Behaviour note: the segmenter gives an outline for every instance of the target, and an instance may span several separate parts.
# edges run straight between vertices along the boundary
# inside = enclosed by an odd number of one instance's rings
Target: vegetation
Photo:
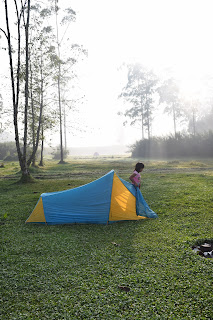
[[[18,157],[15,143],[13,142],[6,142],[4,143],[0,143],[0,159],[6,161],[17,161],[18,159]]]
[[[152,138],[151,132],[152,130],[152,120],[159,114],[159,110],[163,109],[165,113],[169,115],[170,119],[173,123],[174,133],[175,138],[181,132],[186,132],[193,135],[202,134],[213,129],[212,125],[213,121],[213,102],[211,93],[204,98],[199,98],[186,97],[178,85],[178,81],[173,78],[169,77],[165,79],[161,76],[157,76],[153,71],[148,69],[139,63],[133,63],[135,64],[125,65],[127,70],[127,81],[126,85],[119,96],[126,103],[125,110],[118,112],[119,115],[123,115],[127,120],[122,123],[125,125],[129,122],[132,126],[138,124],[142,134],[140,139],[145,140],[145,131],[148,141]],[[179,123],[180,129],[176,128]]]
[[[177,85],[174,80],[175,79],[168,79],[158,88],[159,98],[159,103],[161,104],[165,104],[165,107],[164,112],[170,115],[172,115],[174,127],[174,134],[176,138],[177,132],[176,127],[177,119],[181,117],[181,101],[180,96],[179,89]]]
[[[150,207],[159,214],[159,219],[121,222],[110,225],[79,225],[55,226],[25,225],[24,223],[36,204],[40,194],[44,192],[58,191],[76,187],[94,180],[112,169],[121,177],[127,180],[134,167],[135,160],[127,158],[99,158],[87,160],[72,159],[72,163],[65,166],[59,165],[55,162],[45,162],[46,166],[42,168],[32,168],[31,173],[36,179],[35,183],[27,185],[23,184],[17,186],[19,166],[17,162],[7,163],[0,170],[0,197],[1,209],[0,214],[1,250],[1,316],[1,320],[14,319],[132,319],[213,319],[212,304],[212,259],[206,259],[194,253],[190,248],[193,244],[207,240],[213,240],[212,225],[212,202],[213,160],[169,161],[145,161],[145,169],[142,175],[143,181],[142,192]]]
[[[59,147],[56,147],[52,153],[53,159],[55,160],[59,160],[61,161],[61,146],[57,146]],[[69,152],[68,150],[64,150],[63,153],[63,159],[66,159],[69,153]],[[62,164],[63,162],[63,161],[61,162]]]
[[[22,1],[14,0],[12,5],[9,1],[5,0],[1,2],[4,9],[5,25],[2,29],[0,26],[0,32],[4,37],[9,57],[9,66],[12,98],[14,131],[17,152],[22,174],[22,182],[31,180],[29,169],[31,164],[35,165],[35,156],[40,142],[42,142],[41,147],[43,151],[44,137],[44,131],[57,123],[55,118],[53,122],[53,117],[57,116],[57,112],[50,110],[55,104],[59,105],[59,115],[61,143],[61,161],[63,164],[62,119],[62,100],[65,101],[64,92],[71,74],[73,79],[76,73],[70,70],[77,62],[80,55],[85,55],[86,51],[79,45],[69,43],[68,38],[66,41],[69,46],[69,54],[64,61],[60,55],[59,48],[64,38],[59,39],[58,34],[60,29],[57,18],[59,9],[58,4],[58,0],[53,0],[46,4],[39,2],[32,4],[30,0]],[[62,37],[64,37],[68,29],[70,22],[75,20],[75,11],[70,8],[66,8],[66,15],[61,17],[61,24],[67,25]],[[56,31],[54,35],[52,24],[52,15],[55,11],[56,17]],[[58,89],[58,95],[54,95],[54,87],[57,83]],[[2,98],[0,95],[0,112],[3,105]],[[62,97],[62,90],[59,90],[62,84],[64,88]],[[63,110],[65,118],[65,105]],[[41,153],[41,163],[43,162]],[[15,14],[11,14],[14,10]]]
[[[208,133],[204,134],[190,135],[176,134],[176,136],[160,137],[156,137],[149,140],[147,139],[142,140],[138,141],[133,145],[131,147],[132,157],[153,158],[157,159],[165,158],[169,159],[174,158],[199,157],[204,158],[209,157],[213,157],[213,131],[209,131]]]
[[[154,137],[149,140],[147,139],[137,141],[134,145],[130,146],[130,150],[133,158],[161,159],[164,158],[170,159],[183,158],[191,158],[195,157],[208,158],[213,156],[213,132],[209,131],[208,133],[204,134],[200,134],[195,136],[191,135],[184,135],[176,134],[176,136],[158,137]],[[15,143],[11,142],[9,143],[0,143],[0,160],[7,161],[13,161],[17,160],[17,154],[16,150]],[[51,153],[53,160],[61,160],[61,150],[59,145]],[[68,150],[64,150],[64,159],[67,159],[69,152]],[[43,167],[43,158],[41,163],[40,161],[39,165]],[[93,155],[97,157],[96,153]]]
[[[142,134],[142,139],[144,139],[144,128],[146,128],[149,140],[151,135],[151,128],[152,114],[155,100],[154,97],[155,92],[157,89],[157,85],[158,81],[157,77],[153,72],[148,70],[139,64],[132,64],[127,66],[128,72],[128,81],[126,85],[123,89],[121,94],[119,97],[130,103],[131,107],[123,114],[127,117],[131,119],[130,125],[133,125],[138,122],[141,124]]]
[[[30,13],[30,0],[28,0],[24,3],[19,3],[15,0],[14,2],[15,20],[13,32],[11,29],[11,19],[10,10],[8,7],[8,1],[4,0],[6,29],[0,28],[0,30],[5,35],[6,39],[9,58],[10,76],[12,93],[13,115],[14,129],[17,153],[22,173],[23,181],[27,181],[29,176],[29,172],[28,168],[36,151],[35,149],[29,157],[27,157],[27,145],[28,123],[28,114],[29,92],[29,37]],[[22,99],[23,109],[23,131],[23,148],[21,148],[20,126],[19,125],[18,116],[20,109],[21,101],[20,103],[22,90],[24,94]],[[24,74],[24,84],[22,88],[21,84],[21,79]],[[24,46],[24,54],[22,54],[21,46]],[[17,36],[15,37],[11,34],[14,32]],[[24,67],[22,71],[22,62]],[[40,126],[40,120],[39,122],[38,129]]]

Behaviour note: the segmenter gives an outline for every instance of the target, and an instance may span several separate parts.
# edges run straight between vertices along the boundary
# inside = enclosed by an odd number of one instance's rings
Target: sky
[[[132,0],[100,1],[96,0],[88,1],[78,1],[73,1],[73,7],[77,12],[77,21],[73,27],[78,40],[83,43],[88,50],[89,55],[85,78],[85,89],[87,93],[89,107],[85,115],[94,129],[87,139],[83,138],[79,143],[85,142],[97,144],[130,144],[140,139],[140,128],[122,127],[123,119],[116,114],[124,109],[125,105],[117,98],[125,84],[126,76],[123,71],[117,71],[123,62],[139,62],[166,77],[168,69],[180,82],[186,95],[205,94],[205,89],[201,85],[202,78],[207,74],[213,74],[213,65],[212,61],[213,49],[211,38],[213,27],[212,13],[213,1],[181,0]],[[167,121],[162,127],[162,122],[166,115],[159,115],[153,126],[153,134],[172,132],[172,121],[170,127]]]
[[[125,104],[117,98],[125,84],[126,78],[125,70],[120,68],[124,62],[138,62],[166,77],[169,73],[178,79],[186,95],[205,95],[206,89],[202,82],[205,75],[213,75],[213,65],[212,61],[213,53],[212,37],[213,23],[212,15],[213,9],[213,0],[95,0],[80,0],[66,1],[59,0],[59,6],[72,7],[77,13],[76,22],[71,24],[67,31],[68,36],[75,42],[83,45],[88,51],[88,57],[79,67],[79,85],[86,98],[77,115],[73,114],[71,116],[79,125],[80,130],[73,130],[68,133],[68,146],[72,147],[120,145],[130,145],[141,138],[140,128],[124,127],[122,117],[117,115],[118,111],[125,111]],[[160,114],[154,119],[152,135],[164,134],[172,132],[172,125],[165,115]],[[59,142],[58,136],[54,140]]]

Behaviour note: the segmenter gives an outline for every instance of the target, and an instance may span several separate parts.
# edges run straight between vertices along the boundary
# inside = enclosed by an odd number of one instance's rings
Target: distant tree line
[[[170,135],[166,137],[154,137],[150,139],[145,139],[138,141],[129,148],[132,153],[132,157],[135,158],[163,159],[170,159],[191,157],[195,157],[204,158],[213,157],[213,131],[210,131],[203,134],[190,135],[188,134],[178,134],[175,136]]]
[[[141,128],[141,139],[152,139],[153,120],[159,112],[161,110],[168,115],[168,121],[171,121],[173,125],[173,133],[175,137],[179,138],[180,128],[178,131],[178,124],[182,129],[184,124],[184,130],[195,136],[201,133],[209,130],[213,130],[213,97],[212,93],[202,99],[195,96],[188,98],[184,96],[177,82],[174,78],[162,79],[156,75],[153,71],[138,63],[133,64],[125,65],[127,73],[127,79],[126,84],[123,88],[119,97],[124,102],[123,109],[118,114],[126,118],[126,120],[122,123],[125,125],[137,126]]]
[[[5,143],[0,143],[0,161],[18,161],[18,156],[15,142],[3,142]],[[53,159],[56,160],[60,160],[60,145],[53,149],[53,150],[51,153]],[[68,156],[69,152],[70,151],[66,150],[64,152],[64,158],[66,158]],[[41,151],[40,148],[39,151]]]
[[[7,161],[18,161],[18,156],[16,148],[16,146],[15,142],[6,142],[4,143],[0,143],[0,160]]]

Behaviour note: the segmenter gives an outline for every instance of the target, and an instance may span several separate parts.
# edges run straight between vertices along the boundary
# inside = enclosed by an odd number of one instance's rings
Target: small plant
[[[8,216],[8,214],[6,213],[2,213],[0,216],[0,223],[3,224],[7,218]]]

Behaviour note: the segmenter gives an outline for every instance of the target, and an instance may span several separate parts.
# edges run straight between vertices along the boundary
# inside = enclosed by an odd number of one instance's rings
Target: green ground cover
[[[1,294],[0,319],[7,320],[40,319],[188,319],[213,319],[212,303],[213,299],[213,259],[206,259],[195,254],[191,249],[192,244],[207,240],[213,240],[213,173],[213,160],[170,161],[145,161],[145,170],[142,175],[142,192],[149,206],[160,215],[157,220],[130,221],[108,225],[80,225],[58,226],[28,225],[24,223],[36,204],[40,193],[62,190],[79,186],[94,180],[112,169],[121,177],[127,180],[133,169],[134,160],[117,158],[105,159],[74,159],[65,165],[58,165],[53,162],[47,162],[45,167],[31,170],[37,182],[25,185],[17,183],[19,176],[17,163],[4,163],[5,167],[0,169],[0,198],[1,270],[0,274]],[[131,289],[128,293],[118,287],[125,286]]]

